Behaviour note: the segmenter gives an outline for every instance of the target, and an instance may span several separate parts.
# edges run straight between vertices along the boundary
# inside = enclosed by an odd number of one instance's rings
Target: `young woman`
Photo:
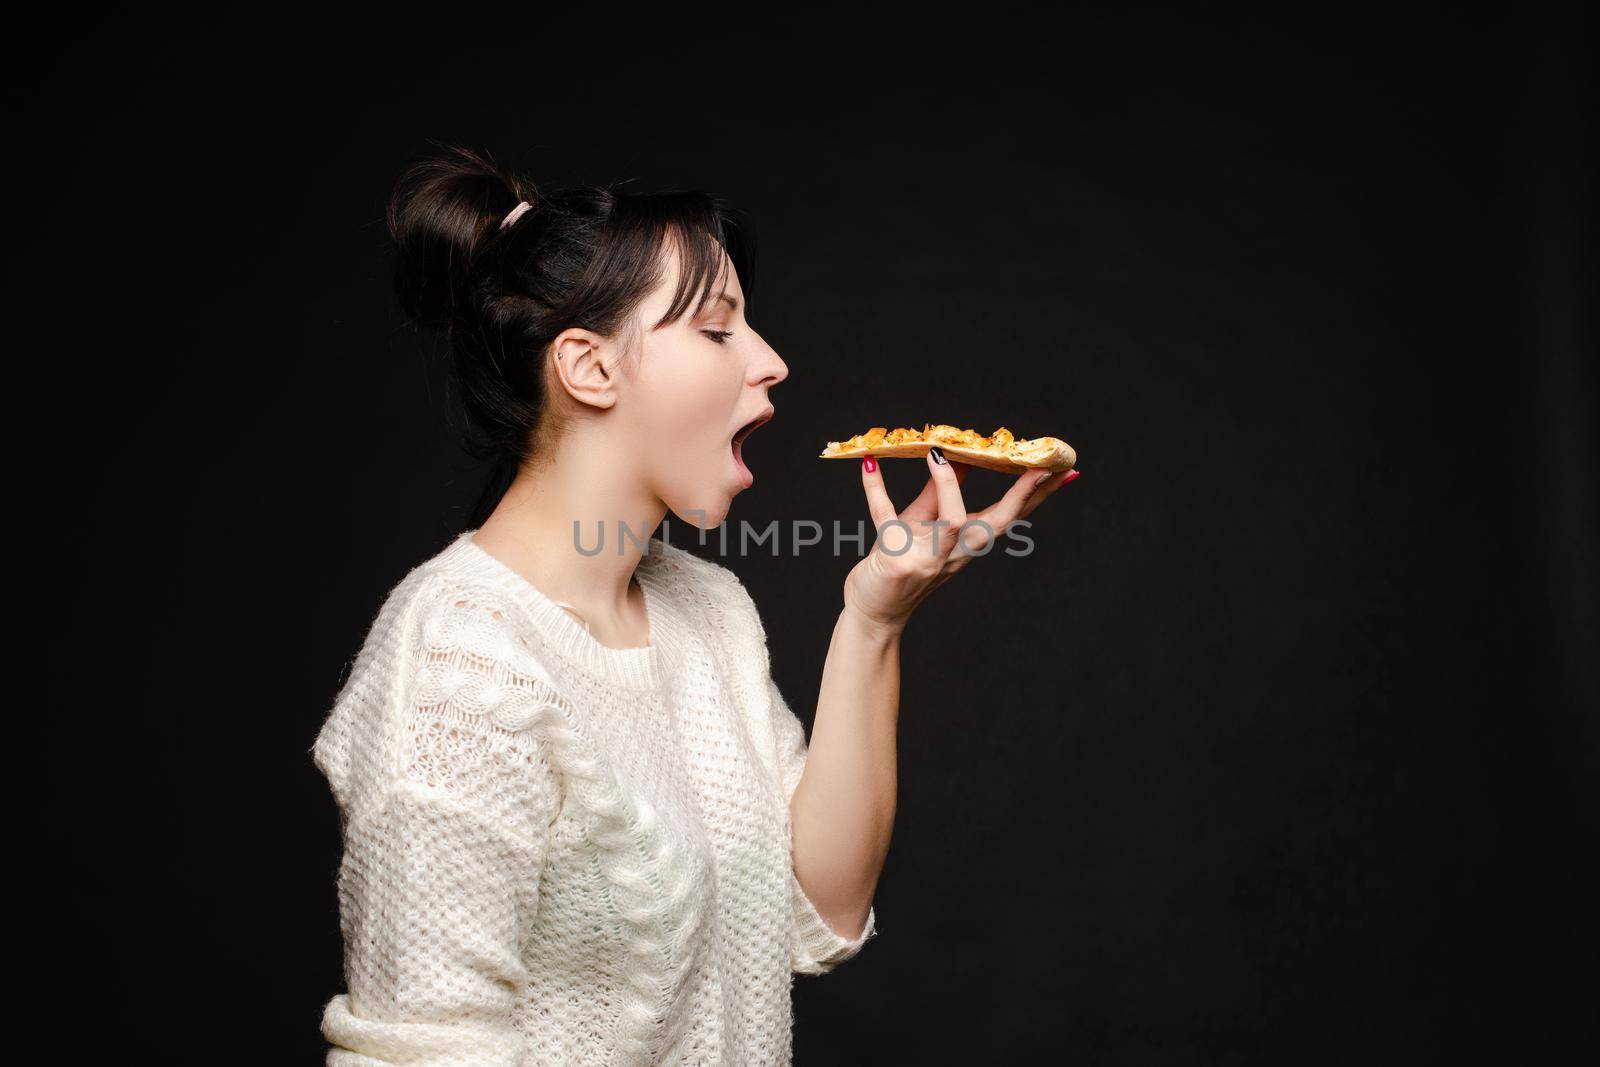
[[[458,148],[405,174],[388,207],[398,253],[397,292],[410,315],[445,334],[476,442],[498,471],[467,530],[397,583],[384,602],[312,751],[339,807],[345,842],[338,882],[347,990],[327,1002],[322,1021],[330,1065],[788,1064],[793,974],[826,972],[856,954],[875,931],[874,896],[895,816],[899,639],[916,606],[1064,481],[1027,472],[991,507],[969,516],[960,491],[966,468],[933,454],[922,495],[897,514],[874,462],[862,463],[861,481],[878,542],[849,574],[821,681],[812,741],[771,680],[763,619],[733,571],[650,536],[669,511],[697,527],[716,527],[753,477],[740,456],[743,433],[774,415],[772,392],[789,368],[749,323],[750,245],[721,201],[690,191],[639,196],[597,187],[546,194],[482,156]]]

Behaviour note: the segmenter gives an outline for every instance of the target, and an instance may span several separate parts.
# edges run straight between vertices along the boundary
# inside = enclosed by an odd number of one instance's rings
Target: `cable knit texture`
[[[792,975],[825,973],[852,956],[876,933],[875,908],[854,939],[829,928],[794,876],[789,805],[808,755],[804,730],[771,679],[765,629],[749,594],[730,569],[653,538],[635,571],[649,612],[650,645],[620,650],[600,644],[566,611],[473,540],[471,529],[404,577],[387,596],[311,751],[338,805],[344,846],[337,884],[347,990],[327,1002],[322,1018],[329,1067],[486,1067],[545,1064],[789,1064],[792,1057]]]

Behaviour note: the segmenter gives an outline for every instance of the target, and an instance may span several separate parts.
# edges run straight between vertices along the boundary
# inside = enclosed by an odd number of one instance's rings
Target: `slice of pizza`
[[[922,457],[935,445],[952,460],[1006,473],[1020,473],[1029,469],[1046,468],[1058,471],[1071,469],[1076,463],[1076,452],[1064,441],[1055,437],[1015,438],[1008,429],[1001,427],[988,436],[946,424],[924,424],[923,429],[875,427],[843,441],[830,441],[819,458],[848,459],[871,455],[875,457]]]

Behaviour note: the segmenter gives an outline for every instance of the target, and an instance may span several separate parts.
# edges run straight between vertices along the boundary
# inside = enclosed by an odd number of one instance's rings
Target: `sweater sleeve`
[[[498,638],[490,608],[452,597],[428,611],[413,641],[398,713],[381,741],[389,775],[348,819],[338,885],[347,990],[326,1004],[322,1022],[329,1067],[493,1067],[523,1063],[524,1040],[513,1024],[514,1005],[528,978],[520,951],[535,917],[550,825],[559,807],[559,787],[539,734],[530,727],[549,697],[494,650]]]
[[[794,972],[809,974],[824,974],[858,954],[868,939],[876,934],[875,907],[871,908],[861,931],[854,937],[847,937],[830,927],[805,892],[794,871],[791,857],[789,877],[791,904],[791,959]],[[775,682],[768,678],[769,702],[778,749],[784,801],[786,808],[798,787],[809,752],[803,725],[791,710]]]

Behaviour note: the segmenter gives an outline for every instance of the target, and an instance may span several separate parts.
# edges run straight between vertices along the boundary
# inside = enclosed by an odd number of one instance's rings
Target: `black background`
[[[51,936],[35,1024],[68,1049],[150,1050],[169,1062],[321,1062],[320,1007],[341,985],[336,902],[338,822],[308,749],[385,590],[461,528],[481,473],[459,453],[440,359],[403,325],[388,293],[381,204],[398,172],[440,139],[487,149],[549,188],[581,182],[698,187],[726,196],[755,220],[760,253],[749,318],[791,366],[729,523],[866,518],[855,467],[813,459],[822,443],[871,427],[940,422],[1067,438],[1084,475],[1033,515],[1034,554],[981,560],[924,606],[904,638],[900,808],[877,900],[881,935],[834,975],[796,981],[798,1063],[1126,1062],[1130,1064],[1542,1062],[1574,1040],[1595,1047],[1596,630],[1591,120],[1583,102],[1590,27],[1574,6],[1284,14],[1276,9],[988,6],[959,13],[843,5],[800,9],[375,11],[360,20],[258,7],[59,20],[13,39],[13,239],[7,265],[21,523],[29,528],[18,605],[43,698],[16,697],[50,732],[21,762],[43,782],[20,822],[71,940]],[[672,539],[734,567],[769,622],[775,677],[807,724],[849,557],[723,557],[671,519]],[[885,465],[900,506],[921,484],[917,464]],[[974,471],[968,504],[987,505],[1006,479]]]

